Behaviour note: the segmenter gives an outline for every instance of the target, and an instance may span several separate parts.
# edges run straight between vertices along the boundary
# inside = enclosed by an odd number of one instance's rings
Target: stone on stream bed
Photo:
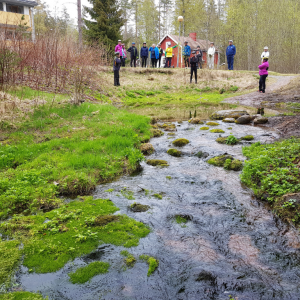
[[[221,129],[213,129],[211,130],[210,131],[210,132],[215,133],[224,133],[226,132]]]
[[[149,210],[150,208],[150,206],[141,204],[139,203],[133,203],[133,204],[129,206],[131,207],[129,207],[131,211],[136,212],[145,212]]]
[[[176,149],[171,148],[171,149],[168,150],[167,153],[172,156],[176,157],[180,157],[182,153],[182,152]]]
[[[220,137],[216,139],[216,143],[217,142],[221,144],[226,144],[227,140],[228,137]]]
[[[213,113],[210,117],[210,119],[215,120],[222,120],[228,118],[232,118],[236,119],[244,115],[248,115],[247,111],[243,110],[220,110],[222,111],[217,111]]]
[[[148,143],[145,143],[140,146],[140,151],[145,155],[152,155],[150,154],[154,153],[155,150],[152,144]]]
[[[266,117],[258,117],[254,119],[254,125],[264,124],[268,122],[268,118]]]
[[[164,135],[163,131],[162,131],[158,129],[151,129],[152,138],[153,137],[159,137],[163,135]]]
[[[223,122],[228,123],[234,123],[235,121],[235,119],[233,118],[226,118],[222,120]]]
[[[149,161],[148,159],[146,163],[149,165],[154,166],[160,166],[164,167],[168,166],[168,162],[164,160],[154,159],[150,159]]]
[[[166,123],[162,124],[158,124],[158,127],[164,129],[166,131],[177,131],[175,124],[171,123]]]
[[[198,154],[197,152],[195,156],[199,158],[207,158],[209,155],[209,153],[201,151],[198,152]]]
[[[189,120],[189,123],[194,124],[203,124],[205,123],[198,118],[193,118]]]
[[[243,162],[239,160],[235,159],[230,155],[224,154],[226,155],[217,156],[210,159],[207,162],[212,165],[220,167],[224,167],[224,169],[237,171],[241,170],[243,166]]]
[[[252,119],[253,118],[249,115],[244,115],[240,117],[235,121],[235,123],[240,124],[247,124],[251,123]]]
[[[189,140],[183,138],[179,138],[172,142],[172,144],[178,147],[181,147],[187,145],[189,142]]]

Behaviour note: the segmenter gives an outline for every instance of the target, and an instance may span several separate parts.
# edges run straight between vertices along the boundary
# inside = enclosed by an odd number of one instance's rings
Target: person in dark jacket
[[[143,47],[141,47],[140,54],[140,56],[142,60],[142,68],[143,66],[147,67],[148,50],[148,46],[147,48],[145,41],[143,44]]]
[[[183,49],[183,53],[185,65],[185,68],[189,67],[189,64],[191,52],[191,47],[189,46],[187,41],[185,41],[185,45]]]
[[[192,83],[193,73],[195,74],[195,82],[197,85],[197,73],[198,63],[198,59],[196,55],[196,51],[193,51],[192,53],[192,57],[190,59],[191,75],[190,79],[190,83]]]
[[[197,52],[196,56],[198,60],[198,70],[199,68],[202,69],[202,63],[203,53],[199,45],[197,47],[196,53]]]
[[[163,53],[163,49],[161,48],[161,44],[157,44],[159,45],[157,46],[159,51],[159,56],[158,60],[159,68],[161,67],[161,60]]]
[[[119,73],[121,65],[120,53],[119,52],[115,52],[114,65],[113,63],[114,79],[114,86],[120,86],[119,77]]]
[[[236,48],[233,44],[233,42],[231,39],[229,42],[229,45],[226,50],[227,61],[228,65],[228,70],[233,70],[234,58],[234,57],[236,53]]]
[[[136,67],[136,61],[138,57],[138,52],[136,47],[135,46],[135,42],[132,42],[132,46],[126,51],[129,52],[131,56],[131,60],[130,64],[131,68],[134,63],[134,67]]]

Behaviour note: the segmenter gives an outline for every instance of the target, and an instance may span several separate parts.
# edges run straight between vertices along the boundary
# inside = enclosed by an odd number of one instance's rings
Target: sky
[[[72,19],[74,19],[74,22],[77,21],[77,0],[43,0],[48,6],[50,10],[54,13],[56,12],[60,12],[64,6],[66,7],[69,14]],[[82,6],[90,6],[90,3],[87,1],[89,0],[81,0],[82,4]]]

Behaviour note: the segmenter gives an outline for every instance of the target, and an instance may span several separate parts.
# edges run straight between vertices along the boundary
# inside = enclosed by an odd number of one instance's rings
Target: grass
[[[28,213],[57,207],[61,201],[56,197],[59,195],[86,194],[93,190],[98,183],[107,181],[125,172],[132,172],[143,158],[139,148],[141,138],[150,138],[150,131],[149,118],[131,114],[108,105],[98,105],[86,103],[80,106],[65,105],[56,107],[47,106],[36,109],[32,116],[17,124],[17,130],[3,129],[6,139],[2,144],[0,155],[0,218],[4,218],[11,214],[23,212]]]
[[[45,298],[41,295],[36,293],[26,292],[15,292],[11,293],[3,294],[1,295],[0,293],[0,300],[39,300],[48,299],[48,297]]]
[[[150,276],[158,267],[159,263],[158,259],[156,259],[153,257],[151,257],[147,255],[140,255],[139,258],[140,259],[144,261],[146,261],[149,266],[149,267],[148,271],[147,276]]]
[[[100,274],[104,274],[107,273],[110,265],[106,262],[93,262],[88,265],[84,267],[82,267],[78,269],[74,272],[68,274],[70,278],[70,281],[74,284],[78,283],[82,284],[88,281],[93,277]]]
[[[57,271],[61,268],[69,261],[84,254],[88,254],[95,249],[102,243],[107,243],[119,246],[131,247],[139,245],[139,239],[146,236],[150,231],[145,225],[132,219],[125,215],[120,216],[103,226],[98,226],[97,219],[100,216],[108,216],[119,210],[111,201],[99,199],[95,200],[90,197],[83,197],[81,201],[74,201],[50,212],[29,216],[14,216],[11,220],[1,223],[1,231],[24,244],[24,248],[19,253],[24,255],[24,260],[23,264],[31,270],[40,273],[44,273]],[[1,266],[6,262],[1,260]],[[8,251],[7,248],[3,251]]]
[[[300,222],[300,207],[299,203],[292,203],[295,201],[286,200],[285,195],[300,192],[300,177],[299,173],[300,151],[300,140],[293,138],[265,145],[258,143],[253,144],[249,147],[243,147],[243,154],[250,160],[245,162],[245,164],[241,178],[242,182],[251,188],[257,196],[268,201],[278,215],[287,220],[299,224]]]

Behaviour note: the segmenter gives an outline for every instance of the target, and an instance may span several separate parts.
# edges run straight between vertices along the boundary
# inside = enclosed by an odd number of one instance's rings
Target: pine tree
[[[99,41],[113,49],[117,42],[122,36],[121,29],[125,22],[122,16],[122,10],[118,8],[118,4],[116,0],[87,0],[94,6],[91,8],[85,7],[85,11],[90,17],[90,19],[86,18],[85,17],[84,22],[87,28],[84,31],[85,36],[88,41],[92,42]]]

